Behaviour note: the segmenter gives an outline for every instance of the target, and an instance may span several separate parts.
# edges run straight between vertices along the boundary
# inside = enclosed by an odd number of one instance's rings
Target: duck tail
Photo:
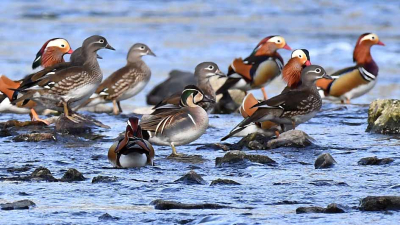
[[[15,100],[15,95],[16,91],[15,90],[19,88],[20,84],[21,83],[12,80],[8,78],[4,75],[1,75],[0,78],[0,91],[6,95],[10,100],[11,102],[14,98]]]

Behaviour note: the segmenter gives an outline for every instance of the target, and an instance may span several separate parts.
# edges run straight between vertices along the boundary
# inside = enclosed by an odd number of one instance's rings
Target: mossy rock
[[[367,132],[371,132],[385,134],[400,134],[400,100],[391,99],[387,99],[379,100],[380,99],[373,101],[370,105],[368,113],[368,123]]]

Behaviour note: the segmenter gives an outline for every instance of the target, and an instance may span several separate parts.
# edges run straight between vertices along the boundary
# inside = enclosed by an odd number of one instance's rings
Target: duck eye
[[[372,40],[376,39],[374,38],[376,37],[372,36]]]
[[[99,40],[100,43],[104,43],[104,40],[102,39]]]
[[[214,67],[210,65],[208,68],[211,70],[215,68]]]
[[[282,42],[280,41],[282,40],[277,40],[278,43]]]
[[[321,69],[317,68],[319,69],[316,69],[316,72],[319,73],[321,72]]]
[[[60,46],[63,48],[66,46],[63,44]]]
[[[299,55],[299,58],[302,58],[302,55]]]
[[[146,48],[143,46],[141,46],[140,49],[142,49],[142,50]]]

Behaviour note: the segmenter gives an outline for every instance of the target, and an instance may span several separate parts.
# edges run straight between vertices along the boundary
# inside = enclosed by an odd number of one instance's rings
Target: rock
[[[217,157],[216,160],[216,166],[222,166],[226,164],[230,164],[239,163],[248,160],[252,162],[254,162],[264,164],[275,164],[276,162],[267,156],[261,155],[248,155],[245,153],[241,151],[237,150],[227,152],[223,157]]]
[[[211,203],[191,204],[187,204],[175,201],[167,201],[159,199],[151,202],[150,204],[154,205],[154,208],[158,210],[162,210],[179,209],[213,209],[232,208],[227,206],[216,204]]]
[[[12,127],[19,127],[36,126],[41,126],[39,127],[47,126],[46,124],[40,121],[23,121],[23,122],[16,120],[10,120],[3,123],[0,123],[0,127],[1,126],[5,128]]]
[[[328,153],[324,153],[320,155],[319,155],[316,160],[314,164],[316,170],[317,169],[329,168],[333,167],[336,162],[332,156]]]
[[[92,179],[92,183],[110,183],[115,182],[119,179],[118,178],[114,176],[115,177],[103,176],[97,176]]]
[[[221,185],[241,185],[241,184],[235,181],[227,179],[215,179],[217,180],[213,180],[210,185],[210,186]]]
[[[73,116],[78,121],[77,123],[70,120],[70,119],[66,118],[64,114],[61,114],[56,122],[56,132],[67,134],[78,135],[86,133],[91,133],[92,128],[95,127],[110,128],[110,127],[101,123],[101,122],[94,119],[88,116],[86,116],[75,113]]]
[[[380,159],[375,156],[373,157],[367,157],[363,158],[358,161],[358,165],[380,165],[389,164],[393,162],[394,160],[391,158],[384,158]]]
[[[53,177],[53,176],[50,171],[50,170],[44,167],[40,167],[36,169],[32,172],[31,176],[30,176],[32,180],[46,181],[53,182],[57,181],[57,179]]]
[[[75,181],[84,181],[85,179],[85,177],[77,170],[73,168],[69,169],[68,169],[63,176],[60,181],[64,181],[68,182]]]
[[[118,220],[121,218],[112,216],[110,214],[106,213],[105,213],[99,217],[98,218],[99,221],[113,221]]]
[[[326,208],[321,207],[317,207],[311,206],[313,207],[298,207],[296,210],[296,214],[311,213],[324,213],[325,209]]]
[[[7,168],[7,172],[14,173],[18,173],[25,172],[29,171],[32,167],[32,165],[27,165],[29,164],[22,166],[24,167],[14,168]]]
[[[175,181],[173,182],[180,183],[181,183],[189,185],[198,185],[196,184],[204,185],[208,183],[199,175],[195,172],[194,171],[190,171],[182,177]]]
[[[291,130],[281,133],[279,137],[279,138],[268,141],[267,146],[268,148],[289,147],[305,147],[311,145],[315,140],[307,134],[305,132],[298,130]]]
[[[371,211],[392,210],[400,210],[400,196],[369,196],[361,200],[359,209],[366,211]]]
[[[381,100],[379,99],[374,101],[370,105],[368,112],[368,126],[366,130],[367,132],[371,132],[385,134],[400,134],[400,100],[390,99],[385,99]]]
[[[173,70],[169,73],[169,77],[153,88],[149,93],[146,98],[147,104],[151,105],[155,105],[162,101],[164,98],[172,95],[183,90],[185,86],[196,83],[193,72],[189,72],[177,70]]]
[[[327,208],[311,206],[312,207],[300,207],[296,209],[296,214],[311,213],[344,213],[346,212],[345,207],[342,206],[335,203],[332,203],[328,205]]]
[[[31,207],[37,206],[36,205],[33,201],[29,200],[21,200],[19,201],[18,201],[11,203],[0,204],[1,211],[2,210],[14,210],[29,209]]]
[[[167,157],[168,160],[171,160],[184,163],[199,164],[204,163],[206,160],[200,155],[188,155],[184,154],[180,155],[172,155],[172,154]]]
[[[214,143],[210,144],[206,144],[196,148],[196,150],[218,150],[229,151],[230,149],[231,148],[227,145],[219,143]]]
[[[18,142],[31,142],[48,141],[56,141],[56,138],[54,134],[50,133],[31,133],[29,134],[21,134],[13,138],[13,141]]]
[[[230,149],[243,149],[243,147],[247,147],[249,149],[256,150],[267,149],[267,143],[273,138],[264,134],[254,133],[251,134],[247,135],[247,136],[242,138],[237,144],[233,144],[231,147],[230,145]]]

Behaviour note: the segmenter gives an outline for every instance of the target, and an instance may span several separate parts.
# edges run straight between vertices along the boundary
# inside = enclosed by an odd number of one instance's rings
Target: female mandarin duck
[[[110,148],[108,152],[108,158],[111,164],[116,167],[123,168],[142,167],[146,165],[154,165],[154,160],[155,152],[152,146],[143,135],[141,127],[138,124],[139,120],[135,117],[128,119],[127,124],[126,131],[124,135],[124,138],[114,143]]]
[[[205,132],[208,127],[208,114],[199,104],[206,102],[213,101],[206,96],[201,89],[194,85],[186,86],[181,95],[180,105],[177,106],[170,104],[164,106],[156,109],[152,114],[143,116],[140,123],[141,128],[148,132],[150,137],[149,141],[153,144],[158,145],[170,145],[172,149],[172,155],[178,155],[174,146],[184,145],[196,140]]]
[[[216,94],[221,94],[226,92],[230,89],[239,89],[245,91],[261,88],[265,99],[267,99],[267,96],[264,87],[266,85],[276,77],[280,75],[284,62],[277,50],[282,49],[292,50],[286,43],[285,39],[280,36],[270,36],[265,38],[258,44],[249,57],[248,57],[243,60],[240,58],[236,58],[231,64],[228,70],[228,78],[224,84],[217,90]]]
[[[291,125],[294,127],[298,124],[304,123],[314,117],[321,107],[322,101],[315,84],[317,80],[324,78],[330,78],[321,66],[311,65],[302,70],[301,77],[301,83],[298,87],[287,90],[279,95],[265,101],[263,101],[253,106],[258,108],[250,117],[246,118],[234,128],[231,132],[232,133],[251,123],[257,122],[270,121],[280,124],[287,125]]]
[[[265,121],[261,122],[257,122],[248,124],[235,130],[220,140],[223,141],[231,137],[243,137],[249,134],[254,133],[258,133],[263,134],[267,136],[273,136],[274,134],[278,137],[281,131],[281,127],[277,124],[270,121]],[[256,99],[252,93],[249,93],[244,99],[239,109],[240,112],[244,119],[249,117],[253,115],[253,114],[259,107],[252,107],[261,102]]]
[[[384,45],[376,34],[372,33],[365,33],[360,36],[357,41],[353,54],[353,60],[357,64],[354,66],[340,70],[332,74],[332,79],[322,79],[317,81],[317,85],[321,90],[320,92],[321,96],[332,100],[339,99],[342,103],[346,102],[348,105],[351,99],[364,95],[372,89],[376,83],[379,69],[372,57],[370,50],[373,45]]]
[[[60,38],[54,38],[47,41],[38,52],[34,61],[31,68],[35,69],[40,66],[43,68],[51,68],[54,66],[65,62],[63,58],[64,54],[72,54],[73,52],[67,40]],[[34,108],[36,105],[33,101],[30,102],[23,107],[19,104],[14,105],[10,104],[10,100],[13,100],[13,96],[15,91],[12,89],[18,89],[22,83],[32,79],[32,78],[35,73],[27,76],[21,80],[17,81],[13,81],[5,76],[4,75],[0,76],[0,91],[5,94],[5,95],[1,102],[1,108],[6,111],[22,113],[28,113],[30,110],[31,120],[34,121],[40,121],[48,124],[47,121],[40,119]],[[9,99],[4,100],[6,96]]]

